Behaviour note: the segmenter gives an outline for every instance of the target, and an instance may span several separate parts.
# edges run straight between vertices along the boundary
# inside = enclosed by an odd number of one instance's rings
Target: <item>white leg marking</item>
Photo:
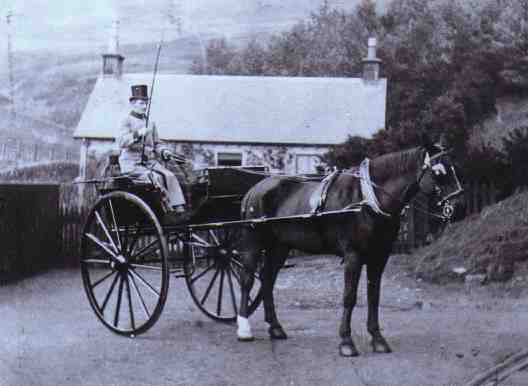
[[[248,319],[240,316],[241,315],[237,315],[237,326],[238,324],[237,334],[238,338],[242,340],[249,340],[253,339],[253,337],[250,324]]]

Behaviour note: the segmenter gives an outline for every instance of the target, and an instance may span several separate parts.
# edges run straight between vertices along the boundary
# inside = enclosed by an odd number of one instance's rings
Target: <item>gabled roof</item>
[[[386,94],[386,79],[367,82],[359,78],[326,78],[181,75],[161,74],[157,77],[150,117],[155,122],[163,139],[179,141],[296,144],[335,144],[343,142],[349,134],[369,137],[376,131],[385,126]],[[120,78],[99,78],[90,97],[74,136],[78,138],[111,138],[117,133],[119,122],[129,110],[128,101],[131,84],[148,84],[149,92],[153,74],[125,74]]]

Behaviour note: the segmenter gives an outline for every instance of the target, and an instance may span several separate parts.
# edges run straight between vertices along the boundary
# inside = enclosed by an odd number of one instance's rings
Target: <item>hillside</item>
[[[449,225],[435,242],[423,248],[416,250],[408,259],[409,265],[413,267],[415,277],[434,282],[443,282],[462,279],[467,275],[482,275],[480,281],[502,281],[511,279],[517,271],[526,271],[528,258],[528,192],[522,192],[498,203],[487,207],[480,213],[474,214],[462,221]]]
[[[15,106],[19,115],[15,124],[5,119],[0,121],[0,132],[6,138],[21,138],[25,140],[72,145],[71,134],[77,124],[101,68],[101,56],[109,34],[108,25],[110,16],[91,13],[86,15],[70,15],[71,26],[62,21],[61,12],[52,4],[46,8],[50,22],[56,19],[61,22],[62,37],[59,29],[50,30],[48,25],[40,21],[42,6],[37,4],[32,8],[29,3],[20,5],[24,18],[19,20],[17,35],[13,42],[15,49],[19,46],[36,47],[30,51],[14,51]],[[254,35],[263,37],[288,29],[297,22],[305,18],[321,4],[321,0],[263,0],[247,2],[211,0],[189,5],[184,38],[177,38],[169,30],[160,61],[160,72],[187,73],[194,59],[201,55],[203,46],[212,37],[226,37],[233,46],[241,45]],[[139,4],[115,4],[121,19],[121,49],[126,59],[124,64],[126,72],[149,72],[153,69],[157,42],[166,2],[153,0],[147,9]],[[7,66],[0,66],[0,113],[7,117],[9,102]],[[330,0],[330,5],[349,10],[356,6],[359,1]],[[384,1],[379,1],[379,9],[383,9]],[[48,44],[41,46],[46,39]]]

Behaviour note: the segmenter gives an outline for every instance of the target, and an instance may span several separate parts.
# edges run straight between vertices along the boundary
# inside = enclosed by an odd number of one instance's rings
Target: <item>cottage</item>
[[[343,142],[349,135],[370,136],[385,125],[386,95],[387,81],[378,77],[380,61],[376,57],[376,40],[369,38],[369,54],[364,60],[364,77],[356,78],[261,77],[243,76],[219,76],[158,74],[151,109],[151,119],[156,122],[162,139],[172,144],[174,150],[187,154],[197,167],[231,165],[264,165],[275,171],[287,173],[314,173],[322,155],[333,145]],[[87,160],[99,156],[115,146],[113,138],[118,129],[120,120],[128,109],[128,99],[131,84],[150,84],[153,76],[149,73],[123,73],[123,56],[117,53],[103,54],[103,71],[96,83],[74,135],[81,140],[80,178],[87,178]]]

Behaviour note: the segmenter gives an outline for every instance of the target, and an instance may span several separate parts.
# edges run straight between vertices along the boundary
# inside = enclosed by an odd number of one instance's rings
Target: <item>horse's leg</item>
[[[265,320],[270,326],[268,330],[271,339],[287,339],[287,336],[280,323],[277,317],[274,302],[273,292],[276,279],[280,270],[284,264],[289,252],[288,248],[282,247],[278,247],[274,248],[270,248],[266,253],[265,261],[262,274],[262,286],[264,306],[265,316]]]
[[[362,265],[359,256],[352,252],[346,254],[345,258],[344,279],[343,312],[339,332],[341,338],[341,342],[339,346],[340,355],[345,357],[358,356],[359,354],[351,337],[351,316],[357,300],[357,289],[361,274]]]
[[[368,282],[367,286],[368,296],[368,315],[367,328],[372,337],[371,344],[373,352],[382,353],[388,353],[392,352],[390,347],[383,336],[382,336],[379,324],[379,307],[381,284],[382,275],[389,256],[387,255],[379,259],[376,259],[367,264],[367,272]]]
[[[245,254],[242,260],[244,268],[239,270],[240,275],[241,297],[239,310],[239,314],[237,316],[237,325],[238,327],[237,332],[238,340],[243,341],[250,341],[254,340],[250,324],[248,319],[249,315],[249,295],[254,283],[254,275],[259,257],[260,253],[256,251],[252,251],[252,252]]]

